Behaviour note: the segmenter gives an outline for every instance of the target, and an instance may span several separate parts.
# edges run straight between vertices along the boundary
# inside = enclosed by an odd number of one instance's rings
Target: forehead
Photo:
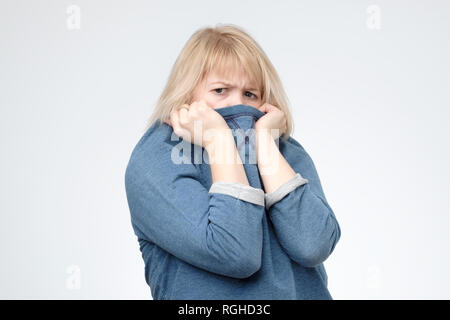
[[[206,85],[211,85],[215,83],[221,83],[233,86],[234,87],[238,87],[250,89],[257,89],[258,87],[255,81],[248,76],[242,68],[238,69],[234,68],[233,69],[229,69],[225,72],[217,70],[213,70],[209,72],[206,78]]]

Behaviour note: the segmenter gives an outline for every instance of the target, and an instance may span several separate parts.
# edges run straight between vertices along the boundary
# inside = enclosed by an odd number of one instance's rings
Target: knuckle
[[[189,122],[189,120],[187,116],[183,115],[184,116],[181,116],[179,120],[180,124],[185,125],[187,125]]]

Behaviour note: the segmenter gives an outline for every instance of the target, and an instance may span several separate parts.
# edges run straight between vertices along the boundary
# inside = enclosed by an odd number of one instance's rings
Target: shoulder
[[[138,141],[134,148],[132,154],[132,158],[135,154],[146,153],[150,153],[155,154],[155,150],[164,150],[170,148],[175,145],[179,142],[179,138],[173,133],[173,129],[165,123],[159,124],[156,122],[150,126]]]
[[[159,158],[163,158],[166,154],[176,142],[171,140],[171,134],[173,131],[170,126],[164,123],[161,125],[155,122],[155,123],[151,125],[141,137],[136,144],[133,149],[129,161],[128,166],[137,162],[142,164],[155,161]]]
[[[155,123],[150,126],[139,140],[133,149],[126,168],[126,178],[131,176],[136,178],[145,176],[150,177],[154,180],[158,180],[174,175],[178,172],[194,172],[196,169],[194,163],[185,157],[190,157],[190,153],[185,150],[187,147],[190,151],[193,145],[184,141],[174,133],[172,127],[164,123],[161,124]]]

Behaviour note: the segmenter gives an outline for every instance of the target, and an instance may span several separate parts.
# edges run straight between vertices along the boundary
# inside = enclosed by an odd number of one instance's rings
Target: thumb
[[[267,113],[270,109],[269,110],[269,105],[266,103],[263,104],[263,105],[258,108],[258,110],[260,110],[262,112]]]

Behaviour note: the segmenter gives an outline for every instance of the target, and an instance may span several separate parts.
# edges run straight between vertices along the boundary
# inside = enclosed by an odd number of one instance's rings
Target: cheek
[[[248,103],[252,106],[256,108],[260,108],[262,105],[262,101],[259,99],[255,99],[257,100],[254,100]]]
[[[193,95],[193,99],[192,102],[194,101],[198,101],[203,100],[211,107],[215,109],[218,108],[223,107],[223,97],[214,93],[215,92],[210,92],[201,90],[197,90]]]
[[[192,96],[192,102],[197,101],[205,100],[207,103],[211,101],[211,95],[210,95],[206,92],[198,90],[199,91],[194,92]]]
[[[212,93],[207,93],[203,95],[203,99],[212,107],[217,108],[217,106],[220,102],[221,101],[221,97],[216,95]]]
[[[196,94],[193,98],[192,102],[204,100],[208,106],[209,105],[211,108],[215,109],[219,107],[218,104],[219,106],[220,101],[214,95],[210,94]]]

